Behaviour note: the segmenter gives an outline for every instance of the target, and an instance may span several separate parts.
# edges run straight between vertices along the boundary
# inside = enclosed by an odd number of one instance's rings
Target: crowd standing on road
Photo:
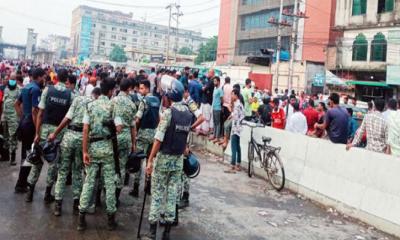
[[[147,161],[139,160],[139,168],[133,175],[133,185],[128,194],[138,199],[143,176],[153,176],[144,187],[152,196],[149,217],[150,231],[146,236],[151,239],[155,239],[158,221],[166,225],[162,239],[168,239],[171,227],[178,224],[178,209],[189,205],[189,180],[183,171],[183,158],[189,154],[187,143],[189,131],[206,136],[209,140],[225,149],[230,141],[232,154],[231,166],[225,173],[235,173],[241,171],[241,154],[240,139],[243,121],[255,121],[270,127],[312,137],[329,139],[333,143],[346,144],[346,149],[365,146],[367,150],[400,156],[400,113],[396,99],[390,99],[386,107],[384,99],[377,99],[370,103],[369,111],[360,124],[354,119],[352,106],[357,104],[355,99],[344,96],[342,105],[340,96],[333,92],[325,103],[318,95],[307,96],[304,92],[286,91],[280,95],[277,88],[273,93],[268,90],[260,91],[251,79],[245,79],[243,88],[239,83],[232,85],[229,77],[216,76],[212,68],[204,77],[187,67],[182,71],[152,68],[149,73],[143,70],[137,72],[109,66],[88,67],[30,64],[22,62],[12,63],[6,67],[4,62],[0,65],[1,74],[0,95],[1,136],[1,159],[16,166],[17,142],[21,140],[21,158],[19,175],[15,188],[15,193],[25,193],[27,202],[33,202],[36,185],[44,163],[48,164],[44,202],[48,204],[54,202],[54,215],[62,216],[62,204],[67,183],[71,179],[73,198],[73,212],[79,216],[78,231],[86,230],[86,214],[100,204],[104,187],[109,230],[117,228],[116,214],[122,189],[130,183],[130,172],[127,168],[130,153],[144,153]],[[169,79],[167,87],[163,86],[163,79]]]

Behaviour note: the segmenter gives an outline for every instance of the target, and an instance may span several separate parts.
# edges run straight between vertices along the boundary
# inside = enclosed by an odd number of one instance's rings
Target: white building
[[[68,37],[64,36],[56,35],[53,34],[41,40],[39,47],[41,49],[54,52],[54,57],[56,60],[65,59],[68,57],[68,50],[70,46],[70,40]]]
[[[400,0],[337,0],[336,17],[335,25],[338,31],[342,31],[343,35],[337,42],[337,46],[331,47],[328,52],[327,66],[336,71],[337,75],[353,81],[347,83],[355,84],[355,96],[363,100],[370,100],[376,98],[388,98],[397,92],[400,81],[395,84],[391,81],[387,81],[390,74],[392,64],[400,69]]]
[[[37,38],[38,34],[36,33],[34,33],[34,29],[30,28],[28,28],[27,42],[26,43],[25,59],[29,59],[29,60],[33,59],[33,53],[36,49],[37,42]]]
[[[89,57],[100,57],[107,58],[115,45],[118,45],[127,50],[139,49],[145,52],[152,52],[165,55],[167,50],[168,27],[166,26],[139,21],[132,19],[133,13],[124,13],[117,11],[112,11],[84,6],[79,6],[73,11],[72,15],[71,36],[72,54],[82,59]],[[171,27],[170,36],[170,55],[174,54],[175,41],[178,41],[178,50],[183,47],[187,47],[191,49],[195,52],[198,50],[201,43],[205,43],[207,39],[202,37],[201,33],[189,30],[179,29],[177,39],[176,36],[176,28]]]

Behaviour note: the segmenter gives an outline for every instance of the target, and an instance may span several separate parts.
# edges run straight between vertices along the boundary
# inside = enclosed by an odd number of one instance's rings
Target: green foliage
[[[109,56],[110,61],[119,62],[127,62],[128,59],[123,48],[117,45],[111,50],[110,57]]]
[[[198,55],[196,59],[195,60],[195,64],[200,64],[203,62],[215,61],[216,59],[217,47],[218,37],[216,36],[214,36],[205,43],[207,44],[201,44],[200,46]]]
[[[179,49],[178,54],[187,55],[192,55],[195,53],[192,51],[193,50],[187,47],[183,47]]]

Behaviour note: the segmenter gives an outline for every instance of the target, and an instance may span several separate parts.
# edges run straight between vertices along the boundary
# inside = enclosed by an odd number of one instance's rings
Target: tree
[[[117,45],[111,50],[110,57],[109,56],[110,61],[119,62],[127,62],[128,59],[123,48]]]
[[[203,62],[214,61],[216,60],[217,46],[218,38],[219,37],[215,36],[210,39],[204,44],[202,43],[199,48],[199,52],[197,57],[195,60],[195,64],[200,64]]]
[[[178,54],[187,55],[192,55],[195,53],[192,51],[193,50],[187,47],[182,47],[178,52]]]

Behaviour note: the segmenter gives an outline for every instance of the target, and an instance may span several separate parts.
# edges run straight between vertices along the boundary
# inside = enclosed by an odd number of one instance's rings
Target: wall
[[[344,68],[351,69],[357,69],[370,71],[371,70],[378,70],[382,71],[386,70],[386,64],[399,64],[400,60],[399,47],[398,43],[395,41],[388,41],[389,31],[399,31],[399,27],[390,27],[388,28],[377,28],[354,30],[346,30],[343,37],[341,50],[342,54],[342,58],[340,62]],[[371,42],[376,34],[380,32],[385,35],[385,37],[388,42],[387,58],[387,62],[376,62],[370,61],[371,46]],[[366,37],[368,42],[368,48],[367,61],[352,61],[352,48],[353,42],[359,33],[363,33]]]
[[[306,69],[306,62],[299,61],[301,62],[295,62],[294,65],[293,78],[291,86],[293,87],[291,88],[297,91],[295,92],[301,91],[305,91],[306,87],[306,81],[305,77]],[[274,89],[278,87],[279,91],[283,90],[288,89],[289,69],[289,63],[287,62],[281,62],[279,66],[279,73],[278,84],[277,86],[274,80],[273,83],[272,88]],[[272,64],[271,69],[271,73],[276,73],[276,64]]]
[[[330,35],[332,31],[332,27],[334,26],[332,15],[334,15],[336,10],[333,6],[333,0],[307,0],[306,5],[306,13],[309,18],[304,20],[304,35],[303,39],[300,39],[303,45],[302,58],[304,60],[319,62],[325,62],[325,49],[330,39]],[[318,8],[314,7],[317,6]]]
[[[262,136],[272,137],[272,146],[278,146],[282,148],[280,155],[283,161],[287,182],[286,187],[324,205],[333,207],[345,214],[372,225],[381,230],[400,237],[400,203],[400,176],[399,172],[400,166],[400,159],[386,155],[356,148],[346,151],[345,146],[340,144],[336,145],[327,140],[317,139],[272,128],[261,128],[254,132],[256,140],[260,140]],[[241,137],[242,166],[247,166],[247,144],[249,140],[250,132],[249,127],[244,127]],[[206,144],[202,146],[212,149],[217,155],[221,150]],[[265,177],[265,172],[257,167],[255,173]],[[225,153],[230,155],[229,145]]]
[[[217,65],[223,65],[232,64],[233,60],[233,56],[235,51],[236,33],[237,19],[237,9],[239,0],[225,1],[227,0],[221,0],[220,15],[218,38],[217,59],[216,61]]]

